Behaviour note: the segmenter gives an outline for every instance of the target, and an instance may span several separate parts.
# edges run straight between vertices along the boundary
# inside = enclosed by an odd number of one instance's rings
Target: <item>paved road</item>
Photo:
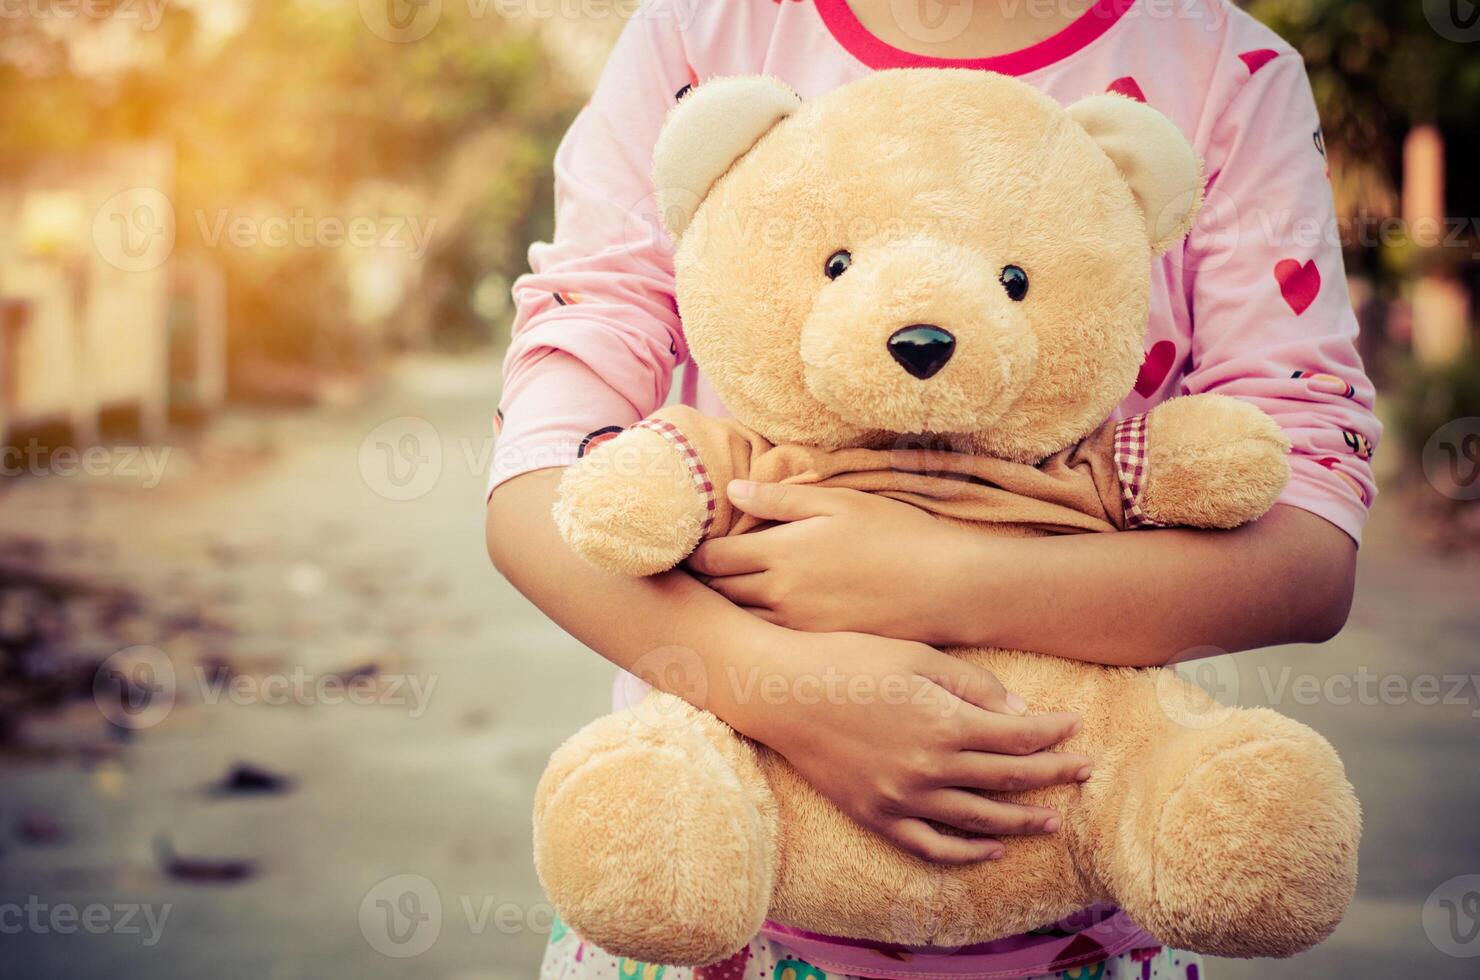
[[[488,569],[480,538],[482,465],[496,375],[486,363],[410,362],[369,405],[294,415],[228,418],[200,447],[175,449],[157,488],[119,461],[113,474],[23,481],[0,498],[0,536],[44,541],[49,570],[128,587],[146,596],[146,609],[109,624],[102,641],[165,649],[177,670],[174,701],[157,700],[130,724],[151,723],[126,744],[107,739],[92,701],[23,725],[19,745],[0,755],[0,904],[27,918],[19,933],[4,935],[0,976],[201,978],[531,978],[549,919],[529,862],[528,817],[533,785],[551,748],[606,704],[610,671],[546,621]],[[1480,565],[1448,564],[1405,550],[1397,517],[1380,522],[1366,556],[1358,608],[1344,636],[1324,648],[1284,648],[1245,658],[1220,673],[1249,705],[1269,701],[1324,730],[1342,750],[1367,811],[1359,904],[1330,943],[1292,962],[1217,964],[1213,977],[1473,977],[1480,962],[1443,954],[1425,932],[1422,907],[1438,885],[1480,870],[1480,778],[1475,767],[1480,691],[1444,679],[1477,674]],[[1463,881],[1435,896],[1431,926],[1441,945],[1480,954],[1475,903]],[[284,792],[219,792],[210,787],[241,762],[292,781]],[[122,667],[155,664],[146,648]],[[1428,704],[1430,676],[1443,703]]]

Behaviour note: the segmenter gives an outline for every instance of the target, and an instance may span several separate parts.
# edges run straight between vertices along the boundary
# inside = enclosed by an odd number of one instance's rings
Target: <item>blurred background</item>
[[[533,977],[551,921],[528,856],[532,788],[552,747],[607,706],[611,671],[496,579],[483,552],[480,514],[512,280],[524,267],[524,247],[551,231],[550,159],[633,4],[350,0],[3,0],[0,4],[0,829],[0,977]],[[1365,543],[1357,609],[1336,642],[1211,661],[1212,681],[1243,704],[1269,703],[1323,730],[1342,752],[1367,812],[1361,887],[1353,912],[1331,942],[1289,963],[1214,963],[1213,977],[1474,977],[1480,969],[1480,766],[1480,379],[1474,298],[1480,286],[1480,8],[1464,0],[1252,0],[1244,5],[1303,51],[1320,101],[1352,287],[1388,433],[1377,458],[1384,493]]]

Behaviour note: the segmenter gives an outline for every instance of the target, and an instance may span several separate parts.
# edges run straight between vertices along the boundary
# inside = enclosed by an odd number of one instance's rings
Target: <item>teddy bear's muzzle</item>
[[[998,280],[1002,260],[958,243],[922,236],[897,242],[856,244],[847,272],[820,288],[802,326],[798,349],[808,392],[825,408],[850,425],[874,434],[973,433],[991,427],[1020,395],[1027,379],[1033,378],[1037,346],[1033,326],[1022,305],[1011,301]]]
[[[955,350],[957,339],[949,332],[932,324],[915,324],[896,331],[888,340],[887,346],[892,358],[916,379],[926,380],[938,373],[950,360]]]

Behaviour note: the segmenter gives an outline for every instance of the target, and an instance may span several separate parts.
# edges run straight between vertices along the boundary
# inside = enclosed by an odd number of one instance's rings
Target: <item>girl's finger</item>
[[[998,859],[1005,855],[1005,849],[1001,842],[989,837],[965,838],[944,833],[920,819],[907,818],[896,822],[883,829],[882,834],[902,850],[924,861],[946,865],[963,865]]]
[[[920,673],[962,701],[987,711],[1016,716],[1023,715],[1028,708],[1022,698],[1006,690],[994,674],[958,658],[940,652]]]
[[[749,515],[769,521],[788,522],[837,513],[857,491],[795,484],[761,483],[736,479],[728,484],[727,495],[734,505]]]
[[[991,712],[964,712],[962,722],[962,748],[971,751],[1018,756],[1027,756],[1059,744],[1078,732],[1082,723],[1077,715],[1070,713],[1057,713],[1011,717]]]
[[[764,573],[753,573],[712,578],[706,583],[708,587],[722,595],[736,605],[770,609],[773,603],[766,584],[768,580]]]
[[[773,528],[739,536],[719,538],[707,541],[700,545],[685,563],[689,569],[702,575],[713,577],[728,576],[766,571],[770,564],[769,556],[773,553],[776,546],[768,536],[778,529]]]
[[[1051,808],[999,801],[962,789],[935,790],[914,801],[912,808],[919,816],[973,835],[1036,835],[1056,832],[1062,824],[1061,816]]]
[[[1024,756],[1010,756],[980,752],[963,752],[956,755],[945,778],[953,785],[972,789],[1011,792],[1079,783],[1088,779],[1092,772],[1092,763],[1088,756],[1077,754],[1062,754],[1042,752]]]

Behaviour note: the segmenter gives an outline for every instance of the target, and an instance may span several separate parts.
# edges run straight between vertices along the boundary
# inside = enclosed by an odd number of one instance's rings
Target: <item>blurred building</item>
[[[76,446],[95,442],[108,419],[126,421],[146,442],[161,439],[173,406],[208,411],[219,405],[224,393],[224,296],[219,277],[210,267],[174,261],[175,222],[172,205],[172,153],[160,142],[106,148],[78,156],[42,158],[12,172],[0,194],[0,427],[0,443],[23,432],[61,429]]]

